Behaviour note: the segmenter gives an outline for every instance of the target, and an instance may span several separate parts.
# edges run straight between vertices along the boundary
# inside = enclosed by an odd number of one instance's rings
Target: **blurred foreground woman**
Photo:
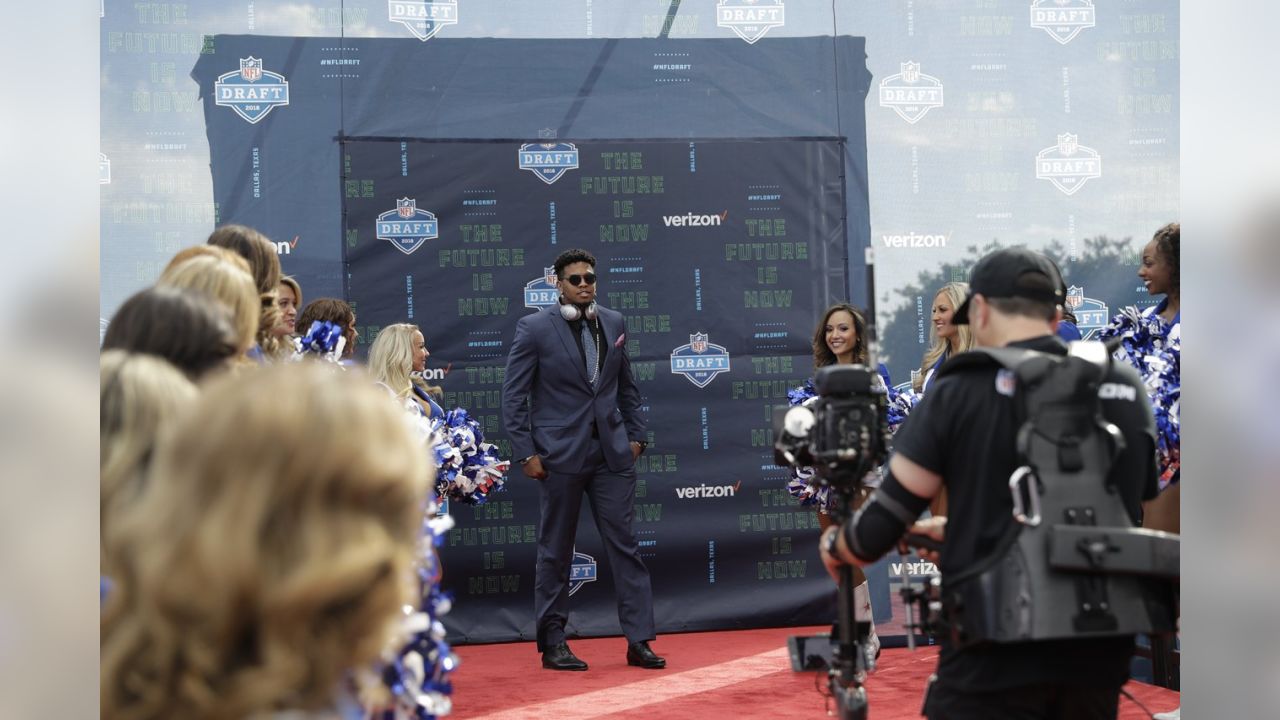
[[[433,471],[399,410],[358,373],[336,373],[320,365],[307,363],[257,369],[213,383],[188,416],[160,436],[146,489],[130,512],[119,519],[111,550],[118,562],[116,583],[105,605],[101,629],[101,717],[107,720],[179,718],[201,720],[288,717],[339,717],[351,706],[344,691],[351,672],[375,661],[395,628],[402,606],[415,598],[414,561],[423,508]]]

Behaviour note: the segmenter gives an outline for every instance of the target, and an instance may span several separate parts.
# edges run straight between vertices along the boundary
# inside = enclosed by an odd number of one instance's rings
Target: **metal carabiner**
[[[1041,508],[1039,496],[1038,479],[1033,470],[1030,466],[1024,465],[1015,470],[1010,477],[1009,483],[1013,504],[1013,517],[1020,523],[1032,527],[1038,526],[1041,521]],[[1030,517],[1025,513],[1022,498],[1022,482],[1026,478],[1030,478],[1028,485],[1028,504],[1031,510]]]

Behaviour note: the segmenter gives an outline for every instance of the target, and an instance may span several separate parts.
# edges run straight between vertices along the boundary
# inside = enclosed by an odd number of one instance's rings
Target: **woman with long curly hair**
[[[342,337],[346,340],[342,353],[342,359],[349,359],[354,353],[355,346],[359,336],[355,327],[356,317],[354,310],[347,302],[336,298],[319,298],[307,304],[298,316],[296,330],[298,335],[306,335],[314,322],[329,322],[342,329]]]
[[[216,228],[206,241],[208,245],[224,248],[237,254],[247,262],[260,298],[260,316],[256,338],[257,344],[250,354],[253,359],[263,361],[278,356],[281,341],[274,331],[279,322],[280,312],[276,304],[277,291],[282,277],[281,267],[274,243],[259,231],[243,225],[230,224]]]
[[[812,343],[815,370],[837,364],[857,364],[866,365],[868,361],[866,321],[861,312],[848,303],[838,303],[828,307],[814,332]],[[813,468],[798,468],[793,471],[787,490],[803,504],[817,506],[819,526],[824,533],[835,521],[830,514],[836,499],[830,488],[811,484],[814,474]],[[853,567],[855,613],[858,620],[872,621],[868,643],[876,655],[879,651],[879,641],[871,614],[869,590],[866,577],[861,568]],[[792,404],[798,404],[813,396],[812,382],[807,382],[803,389],[791,393]],[[886,390],[889,383],[887,369],[881,364],[876,375]],[[859,507],[866,497],[865,489],[852,499],[853,508]]]
[[[415,598],[414,560],[433,467],[402,415],[361,373],[335,373],[318,364],[268,366],[211,383],[189,414],[161,435],[143,494],[117,524],[108,553],[119,560],[116,585],[107,598],[101,622],[101,717],[105,720],[240,720],[293,711],[323,713],[345,706],[343,689],[353,670],[372,664],[391,638],[404,605]]]

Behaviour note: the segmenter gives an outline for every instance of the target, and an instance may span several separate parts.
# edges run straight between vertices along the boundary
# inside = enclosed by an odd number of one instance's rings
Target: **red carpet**
[[[542,669],[533,643],[465,646],[455,650],[463,662],[454,677],[454,718],[583,720],[587,718],[662,719],[820,718],[826,716],[824,699],[815,689],[816,672],[792,673],[786,651],[786,637],[828,631],[830,626],[662,635],[651,646],[668,660],[668,668],[657,672],[626,666],[624,639],[615,637],[571,641],[574,652],[591,666],[588,672],[557,672]],[[925,648],[913,653],[905,649],[886,649],[867,684],[870,718],[881,720],[918,719],[923,688],[935,664],[936,648]],[[1131,681],[1127,689],[1152,712],[1168,711],[1179,704],[1178,692]],[[1121,697],[1119,718],[1135,720],[1148,717],[1135,703]]]

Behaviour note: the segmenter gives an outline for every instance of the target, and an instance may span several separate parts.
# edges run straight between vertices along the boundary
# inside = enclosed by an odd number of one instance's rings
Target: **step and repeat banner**
[[[599,257],[600,300],[628,317],[628,341],[653,438],[642,461],[636,513],[663,631],[827,622],[835,597],[817,559],[815,517],[784,495],[785,472],[772,465],[769,409],[812,372],[811,337],[822,307],[840,299],[867,306],[866,250],[873,250],[882,357],[896,382],[906,381],[928,345],[933,293],[995,245],[1028,245],[1056,257],[1071,288],[1067,302],[1089,334],[1125,305],[1151,303],[1136,277],[1140,250],[1156,228],[1178,217],[1178,9],[1171,0],[998,0],[801,3],[790,0],[605,3],[582,0],[379,2],[373,0],[120,3],[102,2],[102,325],[127,296],[152,282],[174,251],[202,241],[218,223],[255,225],[274,239],[284,270],[301,280],[305,300],[342,296],[358,308],[361,357],[381,326],[406,320],[422,326],[447,403],[468,408],[503,445],[498,407],[505,356],[517,318],[553,300],[546,269],[564,248],[584,247]],[[456,640],[529,638],[537,492],[516,470],[506,491],[481,508],[451,508],[458,524],[445,549],[446,584],[459,599],[448,619]],[[583,635],[617,632],[610,575],[589,522],[579,537],[572,624]],[[881,634],[895,633],[902,617],[889,592],[903,577],[920,577],[931,568],[894,558],[868,571]]]
[[[627,316],[626,347],[641,392],[650,448],[640,459],[635,517],[643,557],[651,569],[660,631],[822,622],[830,618],[831,583],[810,549],[816,513],[796,505],[784,489],[788,473],[772,462],[772,409],[812,371],[808,331],[830,300],[844,293],[843,261],[845,252],[840,144],[833,141],[679,141],[496,143],[351,140],[342,144],[350,176],[375,191],[345,204],[349,294],[365,331],[406,320],[422,327],[448,406],[465,406],[509,457],[499,409],[506,356],[518,317],[557,303],[552,260],[567,248],[585,248],[597,256],[598,299]],[[448,537],[444,585],[460,599],[446,622],[460,638],[488,640],[531,636],[538,484],[515,471],[503,491],[482,507],[451,506],[459,524]],[[589,515],[583,512],[574,565],[572,631],[591,635],[618,632],[611,572]]]

